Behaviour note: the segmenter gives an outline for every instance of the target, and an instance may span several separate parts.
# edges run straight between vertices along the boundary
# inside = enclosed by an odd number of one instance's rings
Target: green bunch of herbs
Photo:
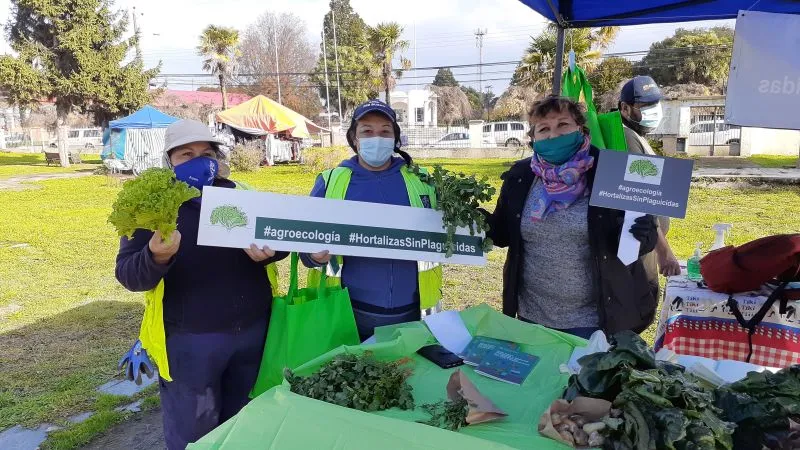
[[[379,361],[368,351],[361,355],[342,354],[337,356],[323,366],[313,375],[306,377],[297,376],[292,371],[287,369],[284,374],[291,387],[291,391],[297,394],[345,407],[368,412],[386,410],[395,407],[406,410],[414,408],[412,388],[406,381],[412,372],[404,366],[412,360],[406,358],[392,362]]]
[[[452,431],[457,431],[468,424],[466,419],[469,409],[468,402],[462,398],[456,401],[445,400],[434,403],[421,405],[421,408],[431,416],[429,420],[419,422],[424,424]]]
[[[434,187],[436,192],[436,209],[443,212],[443,224],[447,234],[445,249],[447,258],[452,256],[455,251],[455,231],[460,227],[468,228],[471,234],[486,232],[490,229],[480,208],[481,202],[489,202],[497,190],[489,184],[487,178],[478,180],[475,176],[452,172],[436,164],[432,172],[413,164],[410,170],[424,182]],[[486,237],[483,241],[483,251],[488,253],[492,248],[492,240]]]

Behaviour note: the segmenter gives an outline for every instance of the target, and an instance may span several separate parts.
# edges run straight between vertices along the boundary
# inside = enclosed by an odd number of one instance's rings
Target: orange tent
[[[250,134],[260,135],[271,134],[288,131],[292,137],[301,138],[310,138],[312,133],[327,132],[328,130],[317,125],[307,118],[292,110],[262,95],[259,95],[234,107],[221,112],[216,115],[217,122],[225,124]]]

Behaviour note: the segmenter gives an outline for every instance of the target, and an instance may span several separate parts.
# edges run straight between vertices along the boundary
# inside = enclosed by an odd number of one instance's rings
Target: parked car
[[[740,143],[740,139],[741,131],[740,127],[726,124],[721,121],[715,123],[712,121],[700,121],[691,126],[688,142],[688,145],[700,146],[721,145],[728,145]]]
[[[470,137],[468,133],[460,132],[453,132],[455,133],[450,133],[444,136],[440,139],[429,144],[428,147],[441,148],[471,148]],[[481,143],[485,146],[494,146],[493,142],[487,138],[483,138]]]
[[[81,129],[69,129],[67,137],[67,143],[68,147],[73,148],[78,147],[88,149],[100,148],[103,146],[102,137],[103,133],[101,128],[83,128]],[[52,147],[57,146],[57,140],[51,140],[50,145]]]
[[[527,134],[528,126],[525,122],[507,121],[509,122],[496,122],[485,124],[483,128],[483,137],[494,144],[509,147],[517,147],[521,146],[529,141]]]

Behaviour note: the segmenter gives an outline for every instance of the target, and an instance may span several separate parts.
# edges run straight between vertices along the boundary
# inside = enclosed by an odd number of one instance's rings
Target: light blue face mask
[[[663,118],[663,112],[662,105],[658,103],[654,105],[646,108],[641,108],[640,110],[642,118],[639,123],[642,127],[650,131],[655,130],[660,124]]]
[[[367,138],[359,138],[359,150],[358,154],[365,163],[372,167],[381,167],[389,160],[395,149],[395,138],[373,137]]]

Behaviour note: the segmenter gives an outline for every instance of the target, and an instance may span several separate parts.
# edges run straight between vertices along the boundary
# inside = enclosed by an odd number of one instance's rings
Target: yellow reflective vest
[[[428,309],[433,307],[442,299],[442,266],[437,263],[419,261],[418,266],[418,286],[420,298],[421,309]],[[424,208],[423,198],[427,197],[430,201],[430,206],[436,208],[436,195],[434,187],[422,181],[404,166],[401,171],[407,190],[411,207]],[[344,200],[352,175],[352,170],[345,167],[337,167],[337,169],[327,170],[321,174],[326,184],[326,193],[325,198]],[[343,257],[335,256],[338,263],[338,270],[334,271],[329,264],[327,267],[328,281],[328,286],[341,286],[341,272],[343,265]],[[307,286],[318,286],[321,274],[320,269],[311,269],[308,274]]]
[[[172,381],[169,369],[163,313],[164,280],[162,279],[155,288],[145,293],[145,310],[140,328],[139,339],[151,360],[157,365],[160,376],[167,381]],[[271,285],[273,296],[279,295],[278,288],[278,274],[276,265],[272,263],[266,266],[266,272]],[[250,186],[236,181],[237,189],[251,190]]]

